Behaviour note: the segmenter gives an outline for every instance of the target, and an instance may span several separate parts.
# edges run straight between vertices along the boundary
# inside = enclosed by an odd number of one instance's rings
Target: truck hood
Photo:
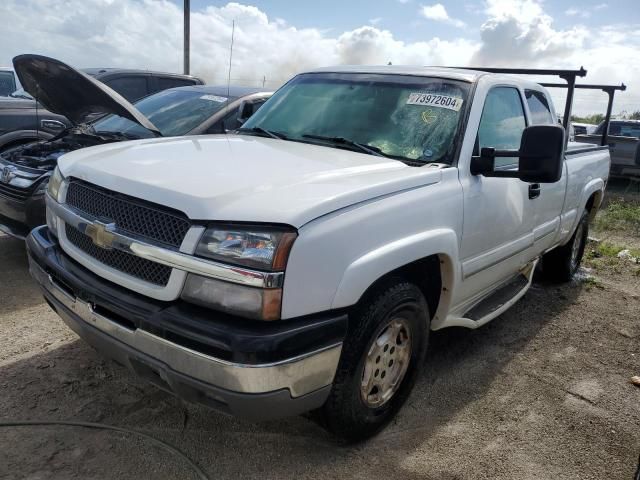
[[[246,135],[214,135],[142,140],[91,147],[66,154],[59,159],[59,167],[64,177],[74,177],[122,193],[180,210],[193,220],[264,222],[286,224],[299,227],[318,217],[361,202],[438,182],[442,176],[438,166],[410,167],[398,161],[346,150]]]
[[[75,125],[82,123],[92,115],[104,113],[112,113],[128,119],[150,130],[159,134],[158,129],[128,101],[116,92],[101,82],[55,59],[38,55],[27,54],[14,57],[13,62],[15,71],[24,89],[50,111],[65,116]]]

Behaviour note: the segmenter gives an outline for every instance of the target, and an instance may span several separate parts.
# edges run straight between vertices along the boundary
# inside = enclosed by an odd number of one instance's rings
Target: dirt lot
[[[371,442],[353,447],[339,447],[313,422],[301,417],[258,424],[246,423],[178,400],[138,380],[125,370],[105,360],[76,337],[45,304],[28,274],[23,243],[0,235],[0,420],[77,420],[106,423],[140,430],[178,446],[207,471],[212,479],[410,478],[433,479],[632,479],[640,451],[640,389],[630,384],[630,377],[640,374],[640,264],[617,258],[617,252],[621,242],[637,242],[638,234],[605,225],[599,234],[609,243],[591,243],[581,280],[558,287],[539,281],[513,309],[478,331],[451,330],[434,333],[426,371],[397,420]],[[195,479],[185,462],[132,435],[64,427],[0,428],[0,478],[46,479],[50,478]]]

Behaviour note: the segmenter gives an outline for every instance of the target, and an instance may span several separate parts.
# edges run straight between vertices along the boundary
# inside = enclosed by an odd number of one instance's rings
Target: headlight
[[[297,235],[293,229],[277,227],[236,225],[221,225],[208,228],[203,235],[195,251],[195,255],[230,264],[267,271],[280,272],[284,271],[292,245]],[[282,288],[259,288],[188,274],[181,297],[188,302],[251,319],[266,320],[278,320],[281,314]]]
[[[47,192],[54,200],[59,201],[58,195],[59,193],[60,187],[64,179],[58,167],[56,167],[48,182]]]
[[[278,288],[267,289],[251,287],[200,276],[189,273],[181,296],[183,300],[216,310],[256,320],[279,320],[281,312],[282,289]]]
[[[271,271],[281,271],[285,269],[290,249],[297,235],[293,230],[271,227],[221,226],[209,228],[205,231],[195,252],[197,256],[205,257],[227,263]]]

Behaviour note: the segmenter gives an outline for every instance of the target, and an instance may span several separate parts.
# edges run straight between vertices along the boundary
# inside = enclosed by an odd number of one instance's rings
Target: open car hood
[[[101,82],[55,59],[38,55],[27,54],[13,57],[14,68],[24,89],[50,111],[65,116],[75,125],[82,123],[91,115],[111,113],[128,119],[139,124],[145,128],[161,135],[158,129],[128,101],[119,94]]]

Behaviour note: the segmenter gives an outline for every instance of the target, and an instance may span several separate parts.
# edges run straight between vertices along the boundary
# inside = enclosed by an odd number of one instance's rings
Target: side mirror
[[[524,182],[535,183],[555,183],[561,178],[562,174],[565,132],[563,127],[558,125],[533,125],[524,129],[519,150],[497,150],[493,148],[482,148],[480,156],[472,157],[471,166],[471,174],[476,175],[482,175],[488,177],[497,177],[518,178]],[[500,171],[495,170],[495,157],[519,157],[519,166],[517,171],[508,170]]]
[[[243,101],[239,108],[237,120],[239,127],[243,125],[251,116],[253,113],[253,106],[251,102]]]

